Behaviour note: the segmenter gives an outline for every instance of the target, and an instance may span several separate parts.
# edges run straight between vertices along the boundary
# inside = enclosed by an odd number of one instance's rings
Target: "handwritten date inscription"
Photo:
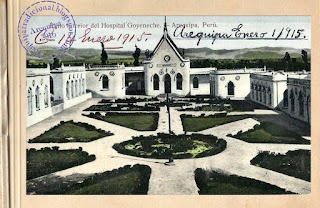
[[[231,29],[231,32],[215,32],[214,30],[211,32],[202,32],[186,31],[186,26],[181,26],[177,27],[173,33],[174,37],[196,39],[197,41],[197,46],[199,45],[202,39],[211,40],[213,45],[217,39],[232,40],[238,39],[249,40],[302,40],[307,38],[304,34],[305,29],[292,29],[289,27],[284,27],[280,29],[273,29],[272,32],[264,31],[265,32],[255,31],[244,32],[242,29],[244,24],[240,24],[236,27]]]

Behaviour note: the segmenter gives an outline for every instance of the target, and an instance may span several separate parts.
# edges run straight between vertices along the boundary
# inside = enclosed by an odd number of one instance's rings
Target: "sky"
[[[311,18],[308,16],[166,16],[168,34],[174,41],[179,48],[196,48],[207,47],[213,49],[234,49],[264,47],[264,46],[275,47],[291,47],[301,49],[310,49],[311,44]],[[72,48],[90,48],[101,49],[99,38],[103,38],[105,36],[104,40],[110,39],[105,42],[105,46],[111,50],[134,50],[135,45],[144,50],[148,49],[152,51],[162,36],[165,18],[164,16],[74,16],[74,20],[76,25],[76,36]],[[28,26],[29,30],[43,27],[51,23],[59,22],[60,17],[44,16],[38,16],[32,19]],[[203,38],[199,41],[199,33],[215,35],[230,35],[230,38],[216,39],[214,42],[212,37],[208,38]],[[66,33],[66,29],[59,28],[54,30],[57,41]],[[247,39],[243,38],[243,33],[252,33],[260,38]],[[180,32],[184,23],[185,27],[183,32],[188,34],[193,33],[194,38],[186,37],[186,34],[181,38]],[[240,27],[238,25],[242,25],[237,34],[231,29]],[[54,45],[58,42],[51,41],[46,45]],[[278,40],[274,40],[279,34],[283,30]],[[144,26],[152,26],[152,28],[142,28]],[[300,35],[297,33],[300,29]]]

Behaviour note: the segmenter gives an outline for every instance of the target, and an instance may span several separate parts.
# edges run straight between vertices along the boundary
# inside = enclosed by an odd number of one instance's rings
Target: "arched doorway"
[[[159,90],[159,77],[156,73],[153,77],[153,90]]]
[[[233,96],[234,94],[234,86],[233,82],[230,81],[228,84],[228,94],[229,96]]]
[[[165,77],[164,81],[165,89],[165,93],[171,93],[171,78],[169,74],[166,74]]]

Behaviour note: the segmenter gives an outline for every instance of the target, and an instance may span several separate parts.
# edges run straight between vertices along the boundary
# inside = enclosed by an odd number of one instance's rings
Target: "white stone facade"
[[[235,99],[245,99],[249,97],[250,95],[250,74],[254,72],[261,72],[265,71],[265,68],[249,69],[246,68],[242,69],[216,69],[210,72],[211,80],[211,92],[213,97],[217,97]]]
[[[293,117],[306,122],[310,122],[310,77],[304,74],[294,74],[287,79],[288,74],[283,72],[267,72],[265,68],[220,69],[214,68],[190,68],[190,60],[183,55],[164,29],[164,33],[154,50],[152,55],[143,61],[143,66],[131,67],[126,67],[122,64],[114,65],[62,66],[56,69],[33,69],[27,69],[27,126],[29,126],[88,99],[92,97],[100,97],[123,98],[128,94],[155,96],[167,93],[183,96],[190,96],[204,95],[232,99],[248,99],[271,108],[278,108],[288,113]]]
[[[287,108],[287,103],[284,103],[284,93],[287,88],[287,73],[281,72],[265,72],[263,73],[254,73],[250,75],[250,89],[251,87],[250,99],[253,101],[273,109],[278,107],[279,108]]]
[[[96,66],[92,65],[94,66],[89,66],[89,67],[86,72],[87,80],[87,89],[91,92],[92,92],[93,97],[114,97],[121,98],[125,97],[125,66],[123,65],[107,66],[99,66],[101,65]]]
[[[287,85],[288,86],[287,93],[288,107],[287,111],[289,115],[295,118],[305,122],[310,123],[311,119],[311,104],[310,83],[310,74],[305,73],[301,73],[299,74],[290,75],[288,76]]]
[[[52,115],[50,97],[50,69],[49,64],[47,68],[28,68],[26,74],[26,106],[27,122],[27,126],[29,126],[51,116]]]

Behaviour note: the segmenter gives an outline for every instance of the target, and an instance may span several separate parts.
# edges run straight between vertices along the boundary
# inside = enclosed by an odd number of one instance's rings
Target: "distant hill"
[[[283,58],[285,53],[289,51],[291,58],[301,57],[301,49],[298,49],[286,47],[270,47],[248,48],[240,49],[224,50],[226,49],[219,50],[215,50],[208,48],[204,47],[202,48],[190,48],[184,49],[185,57],[189,57],[191,59],[266,59]],[[97,49],[88,49],[70,48],[66,53],[59,57],[60,60],[65,61],[82,61],[80,60],[89,61],[99,61],[100,59],[101,50]],[[109,59],[124,59],[133,58],[132,55],[134,51],[121,51],[109,50],[108,53]],[[44,50],[47,57],[55,55],[57,48],[51,47],[46,47],[41,49]],[[35,60],[40,59],[36,57],[28,56],[27,55],[27,59],[31,60]],[[142,51],[140,58],[144,58],[144,51]],[[308,53],[310,56],[310,49],[305,49]],[[184,51],[181,48],[180,51]]]

